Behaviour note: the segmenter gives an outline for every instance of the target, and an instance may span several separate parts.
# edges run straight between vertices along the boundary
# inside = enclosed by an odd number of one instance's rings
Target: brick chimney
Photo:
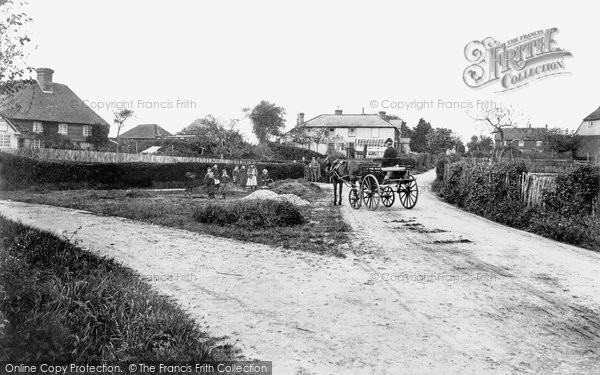
[[[53,75],[54,71],[52,69],[46,68],[38,68],[37,70],[36,68],[37,76],[37,81],[39,85],[43,92],[50,93],[54,92],[53,91],[52,85],[53,81]]]
[[[300,125],[304,123],[304,115],[306,114],[302,113],[298,113],[297,120],[297,125]]]
[[[342,115],[343,113],[344,112],[340,109],[336,109],[335,111],[335,115]]]

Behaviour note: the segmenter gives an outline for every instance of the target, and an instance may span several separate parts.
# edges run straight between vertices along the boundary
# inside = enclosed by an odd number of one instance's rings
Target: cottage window
[[[593,127],[594,125],[594,121],[590,121],[588,125],[589,127]]]
[[[11,136],[9,135],[0,135],[0,148],[10,148],[11,146]]]
[[[68,134],[68,125],[66,124],[62,124],[62,123],[58,125],[58,133],[61,134]]]
[[[356,137],[356,128],[348,128],[348,137]]]
[[[525,144],[524,140],[519,140],[518,145],[520,147],[524,147],[525,145]]]
[[[371,133],[371,137],[374,138],[379,138],[379,128],[372,128]]]
[[[44,132],[43,131],[43,126],[41,122],[33,122],[33,132],[40,133]]]
[[[542,147],[543,145],[543,141],[537,141],[536,144],[537,147]]]
[[[91,136],[92,134],[92,127],[87,125],[84,125],[83,128],[83,136]]]
[[[34,139],[33,141],[32,139],[31,147],[36,148],[41,148],[41,140],[39,139]]]

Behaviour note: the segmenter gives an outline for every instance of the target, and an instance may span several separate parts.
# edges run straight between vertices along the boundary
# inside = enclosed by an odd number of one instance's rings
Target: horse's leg
[[[338,182],[334,179],[332,179],[333,181],[334,200],[334,206],[337,205],[337,188]]]
[[[343,183],[339,183],[339,196],[338,205],[342,206],[342,195],[343,187]]]

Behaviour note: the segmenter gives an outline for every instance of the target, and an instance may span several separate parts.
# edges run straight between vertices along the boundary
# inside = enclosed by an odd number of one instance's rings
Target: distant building
[[[385,111],[378,114],[343,114],[342,110],[336,109],[333,114],[322,114],[304,122],[304,113],[299,113],[296,127],[283,135],[280,139],[280,143],[286,143],[313,150],[325,154],[329,146],[333,147],[338,151],[343,152],[352,147],[358,152],[362,152],[366,145],[367,151],[367,157],[382,157],[385,150],[385,140],[390,137],[394,142],[394,147],[400,150],[400,128],[404,120],[392,120],[388,122],[385,118]],[[299,132],[312,139],[304,143],[297,142]],[[317,136],[320,138],[318,142],[313,139]]]
[[[52,140],[61,139],[67,140],[83,149],[91,146],[87,141],[88,136],[92,135],[94,127],[106,127],[105,135],[110,125],[98,115],[66,85],[53,82],[53,70],[48,68],[41,68],[36,70],[37,78],[35,82],[22,84],[16,94],[6,100],[1,110],[4,116],[0,122],[0,148],[35,147],[43,147]]]
[[[584,118],[582,122],[576,131],[576,134],[580,136],[580,143],[578,148],[576,151],[576,156],[593,160],[600,161],[600,107]]]
[[[140,124],[129,130],[120,135],[118,139],[124,139],[136,141],[144,141],[166,139],[169,137],[172,137],[172,134],[156,124]]]
[[[540,127],[532,128],[534,127],[520,128],[503,128],[504,140],[502,144],[502,142],[500,134],[496,132],[494,140],[495,148],[499,148],[511,146],[522,151],[542,151],[543,149],[544,143],[548,129],[547,127]]]

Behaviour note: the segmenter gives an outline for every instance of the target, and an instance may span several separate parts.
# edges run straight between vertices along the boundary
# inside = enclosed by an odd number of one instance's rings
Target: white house
[[[584,118],[576,132],[577,135],[581,136],[581,140],[578,148],[575,154],[579,157],[584,157],[593,160],[597,162],[600,161],[600,107]]]
[[[385,119],[385,111],[378,114],[343,114],[342,110],[338,109],[332,114],[322,114],[304,122],[304,113],[299,113],[296,127],[285,134],[280,138],[280,142],[290,144],[309,149],[325,154],[328,147],[332,146],[337,150],[343,152],[348,148],[353,148],[359,152],[363,151],[366,145],[367,151],[367,157],[382,157],[385,150],[385,140],[390,137],[394,142],[394,147],[400,151],[400,127],[404,121],[400,120],[391,120],[397,123],[393,124]],[[303,134],[307,139],[303,142],[299,142],[298,134]]]
[[[17,128],[13,125],[7,120],[1,117],[0,118],[0,150],[10,149],[14,149],[18,148],[18,141],[20,134]]]

